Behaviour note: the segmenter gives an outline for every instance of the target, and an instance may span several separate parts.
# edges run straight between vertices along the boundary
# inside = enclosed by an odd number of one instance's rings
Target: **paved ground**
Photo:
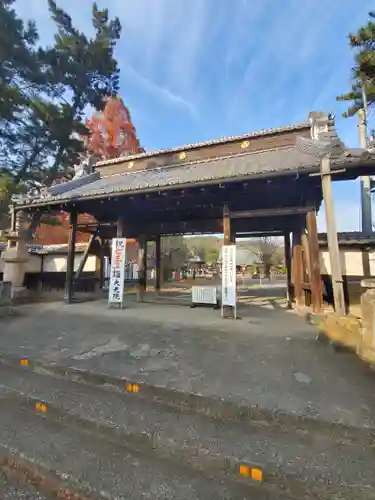
[[[37,358],[146,382],[184,391],[225,398],[231,400],[335,422],[341,422],[358,427],[375,426],[375,408],[374,377],[355,357],[349,354],[332,352],[315,341],[316,332],[299,317],[285,309],[283,299],[271,288],[265,288],[261,292],[251,289],[245,295],[239,309],[241,321],[221,320],[219,311],[202,308],[190,309],[186,307],[155,304],[138,304],[129,296],[124,310],[109,310],[104,300],[67,306],[60,303],[53,303],[21,307],[21,316],[0,323],[0,350],[21,357]]]
[[[4,473],[0,472],[0,498],[3,500],[47,500],[47,497],[38,492],[32,487],[26,486],[15,479],[7,477]],[[53,500],[51,496],[49,500]]]

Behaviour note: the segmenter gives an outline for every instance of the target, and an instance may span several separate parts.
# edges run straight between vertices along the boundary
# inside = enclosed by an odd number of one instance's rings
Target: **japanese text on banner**
[[[116,238],[112,240],[112,253],[111,270],[109,292],[108,303],[122,303],[123,299],[124,284],[125,272],[126,250],[126,238]]]

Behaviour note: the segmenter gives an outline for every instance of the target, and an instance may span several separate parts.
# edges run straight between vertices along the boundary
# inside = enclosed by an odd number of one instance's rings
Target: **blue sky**
[[[340,117],[346,106],[335,101],[336,95],[347,91],[353,55],[349,48],[347,34],[365,23],[373,1],[343,0],[98,0],[99,6],[107,6],[112,14],[120,18],[123,28],[122,37],[116,50],[121,69],[121,94],[131,113],[143,146],[150,150],[295,123],[306,120],[309,111],[318,110],[336,112],[339,135],[350,146],[358,145],[356,119],[346,120]],[[355,182],[335,183],[335,205],[339,231],[359,230],[359,184]],[[52,40],[53,27],[48,17],[47,0],[16,0],[16,7],[22,17],[36,19],[43,42]],[[90,0],[57,0],[59,4],[71,14],[77,26],[90,32]],[[319,230],[325,230],[324,214],[322,210],[319,216]]]

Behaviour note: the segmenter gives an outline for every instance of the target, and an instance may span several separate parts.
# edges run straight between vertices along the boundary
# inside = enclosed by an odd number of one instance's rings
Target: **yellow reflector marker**
[[[247,477],[251,476],[250,475],[250,467],[249,467],[245,465],[241,465],[240,468],[240,475]]]
[[[258,481],[263,481],[263,471],[259,469],[255,468],[252,468],[251,471],[251,476],[253,480]]]
[[[139,385],[137,384],[130,384],[128,383],[126,387],[127,392],[133,392],[138,393],[139,391]]]
[[[35,408],[43,413],[46,413],[47,411],[47,405],[43,403],[38,402],[38,403],[35,404]]]
[[[240,465],[240,471],[239,469],[240,475],[241,475],[245,477],[249,477],[255,481],[262,482],[263,480],[263,472],[261,469],[257,468],[253,468],[246,465]]]

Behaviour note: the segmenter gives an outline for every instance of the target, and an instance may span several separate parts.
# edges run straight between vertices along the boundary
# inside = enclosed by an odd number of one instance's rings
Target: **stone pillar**
[[[1,257],[4,262],[3,282],[11,282],[11,296],[13,299],[22,298],[27,294],[24,283],[26,268],[26,264],[29,258],[29,255],[27,250],[25,241],[22,238],[22,227],[24,220],[24,216],[22,212],[18,212],[13,219],[12,224],[17,230],[11,232],[8,238],[8,248],[2,253]]]
[[[357,352],[359,356],[368,362],[375,364],[375,280],[371,279],[366,280],[362,280],[361,284],[363,291],[361,298],[362,320],[362,333],[357,346]]]

